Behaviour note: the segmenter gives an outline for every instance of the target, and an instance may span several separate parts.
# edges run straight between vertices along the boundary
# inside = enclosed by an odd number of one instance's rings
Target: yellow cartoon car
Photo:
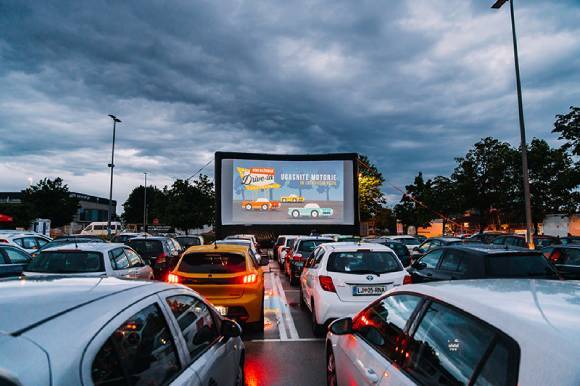
[[[304,197],[296,195],[297,194],[289,194],[291,195],[281,197],[280,200],[283,203],[288,203],[292,202],[293,203],[300,202],[304,202]]]

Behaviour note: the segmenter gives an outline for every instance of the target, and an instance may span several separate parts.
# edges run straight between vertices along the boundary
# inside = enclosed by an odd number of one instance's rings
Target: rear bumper
[[[353,316],[373,301],[379,297],[366,297],[358,301],[353,301],[345,302],[341,301],[336,293],[324,291],[322,291],[314,296],[316,316],[319,323],[324,324],[336,319],[349,316]]]

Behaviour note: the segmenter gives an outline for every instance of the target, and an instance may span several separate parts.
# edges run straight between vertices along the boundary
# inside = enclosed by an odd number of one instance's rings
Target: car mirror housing
[[[232,320],[228,319],[224,319],[222,322],[221,327],[221,335],[225,337],[226,338],[238,337],[241,335],[242,331],[241,326],[240,328],[239,324]]]
[[[334,334],[337,335],[342,335],[351,334],[353,331],[353,323],[352,318],[348,317],[344,317],[346,318],[341,318],[336,320],[329,325],[329,331]]]

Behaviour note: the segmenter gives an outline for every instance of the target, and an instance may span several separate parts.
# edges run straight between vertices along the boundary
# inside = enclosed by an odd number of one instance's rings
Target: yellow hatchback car
[[[262,259],[260,264],[251,254],[247,246],[228,244],[209,244],[211,245],[192,246],[185,251],[176,266],[167,276],[167,283],[180,283],[196,291],[208,299],[222,315],[236,320],[258,331],[262,331],[264,327],[264,273],[260,266],[269,264],[267,259]]]

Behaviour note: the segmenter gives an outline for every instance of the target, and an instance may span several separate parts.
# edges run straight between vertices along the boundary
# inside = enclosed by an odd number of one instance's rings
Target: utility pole
[[[143,231],[146,232],[147,232],[147,172],[144,172],[145,181],[144,194],[144,199],[143,218]]]
[[[109,116],[113,121],[113,135],[112,146],[111,163],[107,165],[110,169],[110,184],[109,201],[108,214],[107,227],[107,231],[108,239],[111,240],[111,229],[112,207],[112,197],[113,183],[114,161],[115,140],[116,134],[116,124],[117,122],[121,123],[121,120],[110,114]]]

